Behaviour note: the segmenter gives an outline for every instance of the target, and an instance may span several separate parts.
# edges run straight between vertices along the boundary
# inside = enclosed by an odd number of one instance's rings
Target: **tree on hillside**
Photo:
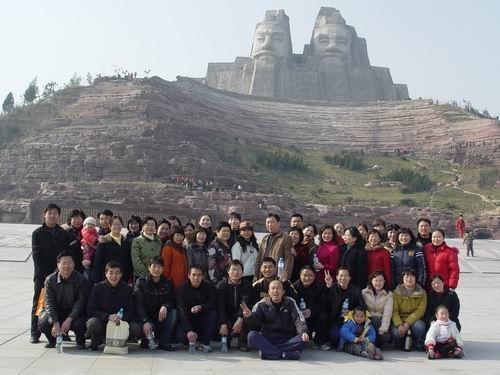
[[[25,91],[23,96],[24,98],[24,103],[26,104],[30,104],[34,102],[38,96],[39,92],[39,90],[37,84],[37,77],[35,77],[30,83],[28,87]]]
[[[94,80],[94,79],[91,73],[89,72],[87,72],[86,78],[86,82],[90,87],[93,84]]]
[[[14,98],[12,92],[10,92],[6,97],[3,103],[2,108],[5,113],[9,113],[14,107]]]
[[[44,87],[44,90],[42,94],[42,98],[46,98],[53,95],[55,92],[57,87],[57,83],[53,81],[52,82],[48,82]]]
[[[75,72],[71,79],[70,80],[67,85],[67,87],[76,87],[81,86],[82,80],[81,76],[80,76]]]

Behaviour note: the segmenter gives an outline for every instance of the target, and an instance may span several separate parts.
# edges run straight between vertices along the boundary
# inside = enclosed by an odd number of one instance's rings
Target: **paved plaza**
[[[423,353],[385,350],[385,361],[373,361],[333,351],[322,352],[306,348],[300,361],[264,361],[257,358],[256,352],[242,353],[235,349],[226,354],[216,350],[212,353],[191,355],[184,351],[169,352],[142,350],[131,343],[128,356],[115,356],[77,350],[74,341],[66,344],[63,354],[57,354],[54,349],[45,349],[43,336],[40,344],[29,344],[29,326],[33,284],[32,285],[31,233],[37,225],[0,224],[0,375],[13,374],[146,374],[233,374],[237,372],[244,374],[335,374],[339,375],[358,374],[454,374],[500,374],[500,241],[475,240],[475,258],[467,258],[459,240],[449,239],[448,244],[459,247],[461,274],[457,292],[461,301],[460,319],[465,347],[466,358],[459,360],[448,360],[428,361]]]

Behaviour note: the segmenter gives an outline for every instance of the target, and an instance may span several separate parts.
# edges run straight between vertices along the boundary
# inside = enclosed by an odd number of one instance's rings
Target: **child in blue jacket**
[[[352,311],[345,315],[345,321],[340,330],[340,338],[338,350],[342,350],[348,353],[359,356],[376,360],[382,360],[383,356],[381,350],[375,347],[376,333],[367,315],[365,308],[358,306]]]

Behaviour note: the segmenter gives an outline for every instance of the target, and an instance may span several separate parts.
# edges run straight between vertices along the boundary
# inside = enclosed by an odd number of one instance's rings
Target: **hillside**
[[[204,210],[221,215],[229,208],[232,197],[204,197],[208,190],[231,190],[234,185],[241,185],[244,192],[235,198],[248,201],[248,216],[260,217],[255,201],[278,202],[277,209],[288,211],[316,207],[311,216],[327,209],[315,205],[336,207],[337,212],[345,210],[345,220],[352,219],[356,206],[370,218],[376,216],[378,207],[400,208],[401,213],[412,218],[430,210],[436,217],[441,215],[447,226],[459,211],[469,215],[495,215],[500,193],[494,181],[487,184],[488,190],[478,188],[481,176],[494,176],[500,163],[500,127],[490,120],[476,118],[463,111],[447,106],[437,106],[426,100],[348,104],[317,102],[284,102],[267,98],[258,98],[218,91],[186,78],[171,83],[155,78],[134,81],[101,79],[92,86],[61,90],[53,97],[0,118],[0,127],[17,129],[7,138],[2,136],[0,153],[1,205],[5,220],[16,220],[28,211],[33,214],[33,201],[62,200],[65,204],[94,206],[108,204],[137,211],[142,205],[150,211],[160,211],[155,199],[164,202],[162,209],[174,213],[180,209],[189,218]],[[403,194],[400,186],[370,186],[386,180],[391,171],[399,168],[414,170],[431,178],[432,187],[424,192]],[[323,157],[335,155],[340,150],[362,150],[363,170],[351,171],[327,163]],[[303,170],[288,166],[279,170],[261,163],[271,150],[299,158],[303,164]],[[199,189],[198,198],[189,200],[191,179],[195,178],[206,185]],[[169,192],[168,196],[141,196],[140,188],[154,192],[156,187]],[[109,193],[110,186],[118,186],[112,197]]]

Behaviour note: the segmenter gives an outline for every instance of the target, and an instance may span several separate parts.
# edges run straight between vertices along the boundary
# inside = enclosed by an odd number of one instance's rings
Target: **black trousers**
[[[31,336],[35,336],[40,337],[40,332],[38,328],[38,317],[39,316],[35,315],[38,304],[38,300],[40,296],[41,291],[44,286],[45,277],[34,277],[33,282],[34,280],[34,293],[32,305],[31,318]]]
[[[70,330],[75,333],[76,339],[77,344],[85,344],[85,339],[84,335],[86,329],[85,324],[85,320],[84,316],[82,316],[72,320]],[[52,320],[48,314],[44,314],[39,317],[38,325],[39,331],[45,335],[47,339],[50,343],[54,343],[56,338],[52,336],[51,332],[53,324]],[[60,320],[59,322],[61,325],[70,313],[58,312],[58,316]]]

